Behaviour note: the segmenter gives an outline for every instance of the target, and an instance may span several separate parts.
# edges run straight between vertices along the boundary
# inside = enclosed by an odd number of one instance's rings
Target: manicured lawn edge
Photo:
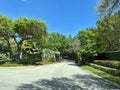
[[[107,73],[114,75],[118,77],[120,77],[120,70],[118,69],[111,68],[99,65],[91,63],[89,65],[94,68],[97,69],[98,69]]]
[[[120,61],[114,60],[94,60],[93,63],[99,65],[104,66],[109,68],[120,69]]]
[[[36,65],[45,65],[58,63],[59,62],[53,62],[43,61],[41,62],[36,62]]]
[[[54,64],[59,62],[48,62],[44,61],[42,62],[36,62],[36,63],[32,65],[33,64],[28,65],[30,64],[16,64],[18,63],[11,64],[13,63],[9,64],[0,64],[0,67],[19,67],[26,66],[30,66],[43,65]]]
[[[17,64],[1,64],[0,67],[16,67],[23,66],[27,66],[29,65]]]
[[[83,66],[79,66],[82,67],[84,69],[89,71],[99,76],[103,77],[103,78],[111,81],[115,83],[120,85],[120,77],[117,77],[102,71],[94,68],[90,66],[86,65],[81,65]]]

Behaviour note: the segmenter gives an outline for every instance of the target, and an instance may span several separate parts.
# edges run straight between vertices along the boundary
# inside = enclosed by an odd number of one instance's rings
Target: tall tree
[[[18,19],[14,20],[13,24],[13,28],[15,32],[15,33],[14,39],[17,45],[18,53],[18,60],[19,60],[21,59],[20,55],[21,57],[21,53],[23,42],[23,41],[31,39],[39,43],[40,44],[44,43],[42,42],[45,41],[45,38],[47,31],[46,32],[47,28],[46,24],[38,19],[30,19],[23,17],[19,17],[21,18],[16,18]]]
[[[101,40],[105,48],[105,51],[113,51],[120,50],[120,11],[119,11],[113,15],[109,16],[106,16],[102,19],[97,21],[98,31],[99,37]]]
[[[99,3],[97,7],[97,11],[99,16],[101,17],[106,15],[110,15],[115,11],[120,8],[119,5],[120,7],[120,0],[99,0]]]

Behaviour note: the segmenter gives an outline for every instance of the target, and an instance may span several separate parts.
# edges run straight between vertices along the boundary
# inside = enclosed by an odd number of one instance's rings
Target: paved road
[[[97,76],[88,72],[88,71],[82,69],[78,67],[72,62],[64,61],[64,62],[56,64],[46,65],[42,66],[38,66],[20,67],[0,67],[0,90],[113,90],[115,89],[120,90],[120,87],[116,86],[109,82],[104,80]]]

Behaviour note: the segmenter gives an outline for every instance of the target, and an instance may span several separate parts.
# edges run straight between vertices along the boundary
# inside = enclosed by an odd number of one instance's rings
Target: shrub
[[[0,60],[7,60],[5,61],[10,60],[8,56],[5,54],[0,53]]]
[[[110,51],[112,52],[99,53],[98,52],[98,57],[97,55],[96,59],[101,60],[120,60],[120,51]]]
[[[4,60],[0,60],[0,64],[5,64],[6,61]]]
[[[60,56],[60,52],[56,52],[49,49],[43,49],[42,54],[42,61],[49,61],[53,62],[60,61],[61,60]]]
[[[23,59],[18,63],[23,64],[35,64],[35,62],[37,62],[41,61],[41,56],[37,54],[24,54],[23,57]]]
[[[45,61],[52,61],[57,60],[55,58],[55,55],[53,51],[49,49],[43,49],[42,54],[42,60]],[[52,60],[52,59],[53,59],[54,60]]]
[[[106,72],[113,75],[120,77],[120,70],[111,68],[106,67],[98,65],[91,63],[89,65],[95,68]]]
[[[113,68],[120,69],[120,61],[115,61],[111,60],[113,61],[109,60],[95,60],[93,63],[104,66]]]

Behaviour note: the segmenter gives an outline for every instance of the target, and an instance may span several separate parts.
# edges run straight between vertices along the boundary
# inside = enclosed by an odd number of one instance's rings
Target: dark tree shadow
[[[78,65],[74,63],[72,64],[67,64],[70,66],[76,66]]]
[[[68,78],[58,78],[46,79],[40,80],[33,82],[30,84],[23,84],[16,89],[18,90],[107,90],[120,89],[120,88],[116,86],[111,83],[106,81],[103,79],[96,77],[94,77],[90,75],[75,75],[72,77],[70,78],[72,79]]]

